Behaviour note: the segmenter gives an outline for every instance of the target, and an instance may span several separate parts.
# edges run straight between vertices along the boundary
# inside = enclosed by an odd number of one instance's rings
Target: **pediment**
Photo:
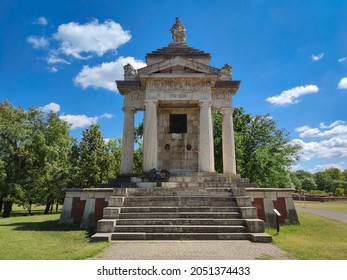
[[[160,62],[138,69],[138,73],[140,77],[159,73],[174,73],[172,74],[179,73],[198,73],[203,74],[218,75],[219,69],[215,68],[203,63],[197,62],[191,59],[178,56]]]

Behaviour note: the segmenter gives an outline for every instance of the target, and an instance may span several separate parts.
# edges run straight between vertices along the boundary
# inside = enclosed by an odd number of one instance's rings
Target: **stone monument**
[[[168,46],[156,50],[146,55],[147,66],[136,70],[131,64],[124,65],[124,80],[116,81],[119,92],[124,96],[123,108],[124,118],[121,165],[121,175],[114,180],[110,180],[109,184],[87,189],[66,189],[66,195],[60,221],[64,223],[78,223],[82,226],[97,225],[97,233],[93,236],[93,240],[185,239],[203,239],[250,240],[256,242],[271,242],[272,238],[264,232],[265,225],[275,225],[276,220],[274,208],[281,213],[280,224],[299,223],[291,195],[291,189],[262,189],[236,174],[236,170],[232,99],[241,82],[232,80],[232,65],[226,64],[219,69],[210,65],[211,56],[203,51],[190,47],[186,42],[186,28],[178,17],[176,21],[170,30],[173,40]],[[143,148],[143,175],[133,174],[134,146],[134,114],[138,111],[144,111]],[[214,166],[213,123],[212,111],[220,111],[223,117],[222,124],[223,174],[216,174]],[[171,176],[166,182],[158,181],[145,174],[152,174],[154,170],[168,170]]]
[[[215,172],[214,163],[213,131],[212,124],[212,111],[217,110],[223,114],[222,130],[223,134],[223,174],[236,175],[235,149],[232,112],[232,97],[238,90],[241,81],[233,81],[231,71],[232,67],[227,63],[220,69],[210,66],[211,55],[207,53],[190,47],[186,44],[186,30],[182,22],[176,17],[176,22],[171,29],[173,41],[167,47],[159,49],[146,55],[147,66],[140,69],[136,72],[130,64],[125,66],[124,81],[116,81],[119,91],[124,97],[123,109],[124,113],[122,162],[122,174],[132,174],[134,141],[134,113],[139,110],[144,111],[143,160],[143,171],[148,172],[152,169],[166,169],[173,173],[192,172]]]

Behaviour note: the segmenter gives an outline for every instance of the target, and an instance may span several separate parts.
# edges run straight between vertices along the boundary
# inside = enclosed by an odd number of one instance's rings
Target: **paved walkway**
[[[110,247],[92,259],[107,260],[111,260],[115,259],[120,260],[245,260],[264,259],[281,260],[292,259],[289,254],[270,243],[254,243],[247,241],[118,241],[113,243]]]
[[[296,210],[302,212],[306,212],[322,216],[332,219],[333,219],[347,223],[347,214],[345,213],[329,211],[318,209],[306,208],[296,207]]]

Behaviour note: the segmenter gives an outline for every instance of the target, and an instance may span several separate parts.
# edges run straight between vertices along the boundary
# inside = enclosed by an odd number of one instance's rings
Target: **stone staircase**
[[[104,207],[103,218],[98,221],[97,232],[91,239],[95,241],[102,240],[115,240],[250,240],[254,242],[271,242],[272,238],[264,232],[264,222],[258,218],[256,208],[251,206],[251,198],[245,195],[245,189],[238,185],[245,183],[234,179],[230,181],[227,177],[209,176],[192,178],[192,176],[178,176],[170,178],[172,181],[158,184],[151,182],[136,182],[137,187],[129,188],[114,188],[113,195],[109,199],[108,207]]]

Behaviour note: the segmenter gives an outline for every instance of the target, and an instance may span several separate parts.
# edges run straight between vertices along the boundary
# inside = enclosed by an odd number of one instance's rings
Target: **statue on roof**
[[[172,34],[172,36],[174,43],[185,43],[186,37],[186,33],[185,35],[186,30],[182,22],[181,23],[178,17],[176,17],[176,21],[175,23],[170,30],[170,31]]]

